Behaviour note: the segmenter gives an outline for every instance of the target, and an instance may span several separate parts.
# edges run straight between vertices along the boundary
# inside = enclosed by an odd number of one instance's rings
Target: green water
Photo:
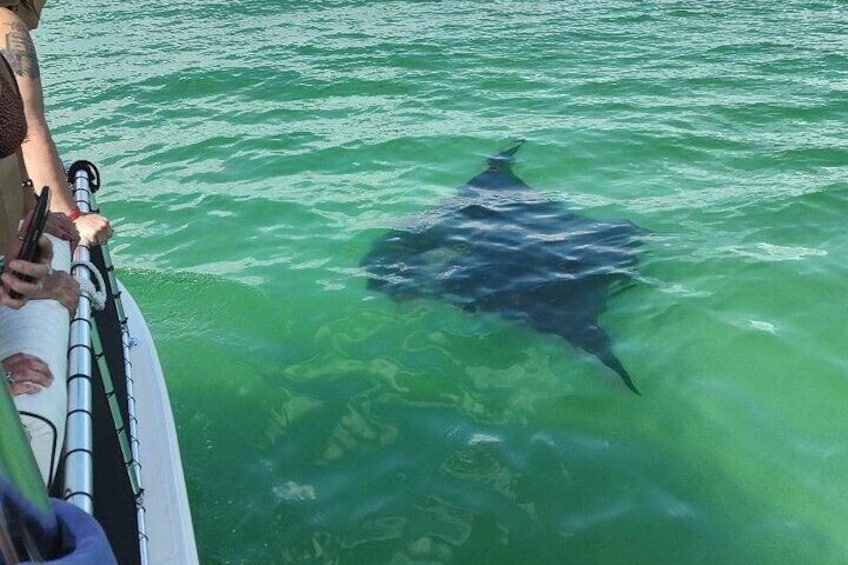
[[[84,157],[100,163],[106,186],[99,199],[118,229],[111,249],[122,279],[140,303],[156,336],[177,419],[202,563],[694,564],[848,563],[848,386],[846,277],[848,273],[848,6],[842,1],[735,2],[377,1],[203,1],[176,3],[97,0],[48,4],[36,40],[42,52],[51,123],[65,157]],[[644,397],[628,393],[606,368],[561,340],[491,316],[474,316],[438,302],[397,303],[367,291],[358,263],[373,239],[409,215],[425,212],[480,170],[484,157],[518,136],[527,139],[515,171],[535,189],[599,219],[629,219],[652,232],[636,286],[612,298],[602,321]]]

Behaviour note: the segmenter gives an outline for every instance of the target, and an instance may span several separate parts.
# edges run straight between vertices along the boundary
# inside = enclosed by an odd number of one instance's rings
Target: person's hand
[[[33,262],[16,259],[9,261],[5,268],[0,276],[0,281],[3,285],[0,289],[0,305],[16,309],[22,307],[27,301],[35,296],[42,290],[43,280],[50,270],[49,265],[52,259],[52,245],[47,237],[41,236],[38,241],[39,253],[39,262]],[[8,256],[17,256],[20,248],[20,239],[15,239]],[[11,297],[11,291],[17,292],[19,297]],[[28,277],[32,280],[24,280],[21,276]]]
[[[112,236],[113,232],[109,220],[103,216],[95,213],[88,213],[80,216],[74,221],[82,242],[91,245],[101,245],[107,243]]]
[[[45,228],[45,232],[71,243],[72,248],[76,247],[80,241],[80,235],[75,224],[66,214],[59,212],[51,212],[48,216]]]
[[[51,299],[56,300],[64,307],[68,310],[72,317],[75,313],[77,308],[80,295],[80,285],[76,278],[64,271],[54,271],[44,279],[42,290],[32,299]]]
[[[2,365],[5,371],[7,385],[12,395],[34,394],[51,385],[54,379],[46,363],[34,356],[23,353],[16,353],[4,359]]]

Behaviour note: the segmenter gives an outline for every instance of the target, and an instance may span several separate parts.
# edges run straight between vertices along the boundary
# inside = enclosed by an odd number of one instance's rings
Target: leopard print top
[[[27,127],[22,100],[12,71],[6,59],[0,55],[0,105],[0,159],[7,157],[15,153],[20,147],[27,133]]]

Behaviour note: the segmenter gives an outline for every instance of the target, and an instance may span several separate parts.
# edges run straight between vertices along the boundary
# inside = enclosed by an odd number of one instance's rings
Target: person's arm
[[[44,186],[51,186],[50,210],[54,212],[60,212],[72,219],[80,236],[87,242],[97,244],[107,242],[113,233],[108,219],[98,214],[80,215],[68,186],[57,149],[46,121],[40,69],[35,48],[28,29],[21,19],[8,10],[0,9],[0,39],[0,49],[13,71],[23,101],[28,130],[27,136],[22,145],[22,150],[26,168],[36,190]]]

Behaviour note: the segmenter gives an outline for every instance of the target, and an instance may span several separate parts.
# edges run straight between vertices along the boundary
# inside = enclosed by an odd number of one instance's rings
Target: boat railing
[[[82,244],[75,249],[72,273],[79,281],[83,290],[76,314],[71,322],[68,383],[68,413],[64,461],[64,499],[97,516],[94,506],[94,424],[93,393],[102,387],[114,429],[135,507],[139,562],[144,565],[148,562],[146,516],[141,471],[133,374],[130,350],[133,344],[107,244],[94,249]],[[88,161],[78,161],[68,166],[68,179],[77,204],[83,213],[98,211],[94,194],[99,187],[100,176],[96,167]],[[94,316],[93,293],[96,286],[104,293],[109,308],[114,308],[114,315],[107,317],[112,326],[117,322],[118,331],[106,326],[107,318]],[[102,337],[120,332],[120,347],[105,347]],[[95,360],[101,382],[93,383]],[[113,351],[121,359],[111,359],[109,351]],[[113,380],[113,372],[122,377],[120,382]],[[100,273],[105,273],[106,281],[102,280]]]
[[[80,298],[76,312],[71,321],[68,357],[68,401],[65,446],[63,454],[64,488],[62,495],[64,499],[93,515],[93,430],[92,407],[92,297],[84,293]],[[87,175],[83,169],[69,169],[75,201],[83,213],[90,212],[90,193]],[[88,245],[82,243],[75,248],[73,256],[74,264],[71,272],[82,284],[86,281],[92,284],[93,275],[85,265],[90,263],[91,256]]]

